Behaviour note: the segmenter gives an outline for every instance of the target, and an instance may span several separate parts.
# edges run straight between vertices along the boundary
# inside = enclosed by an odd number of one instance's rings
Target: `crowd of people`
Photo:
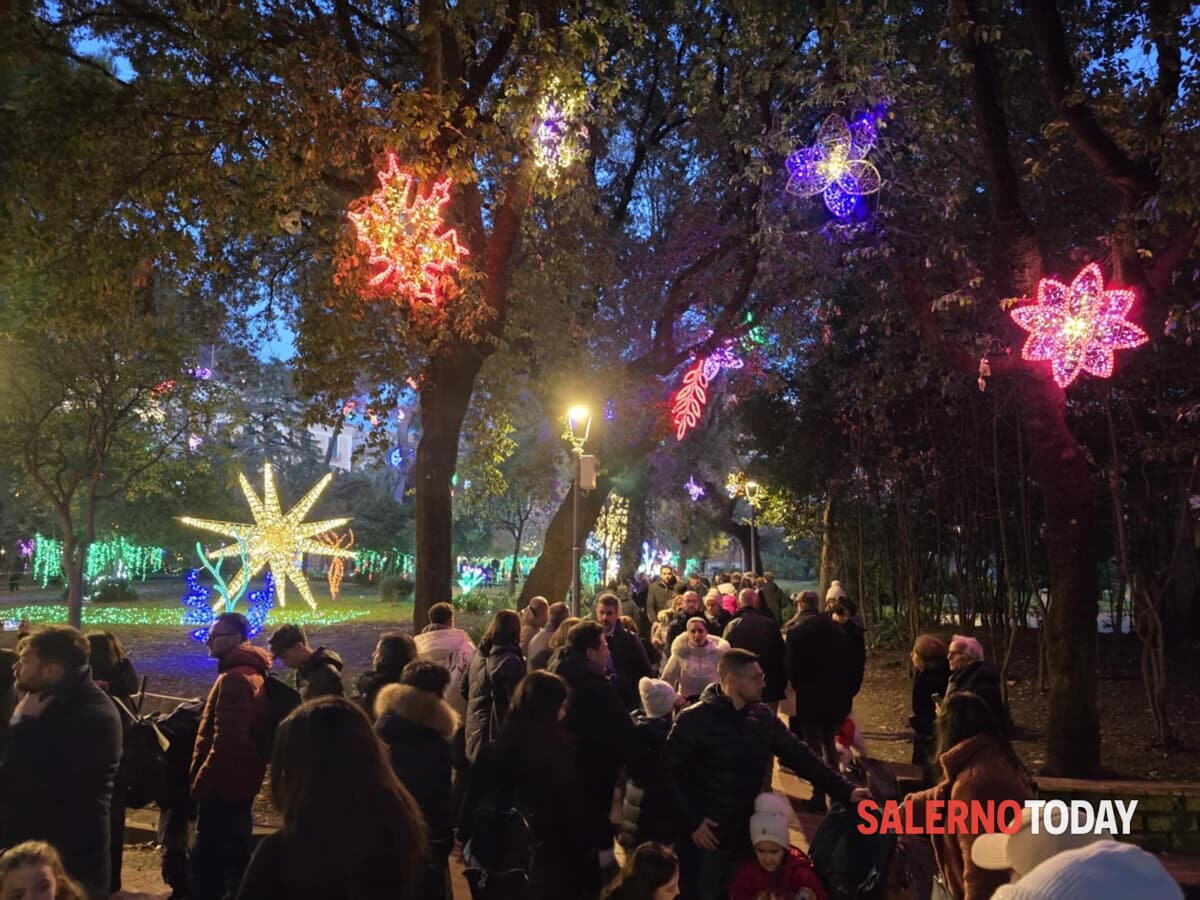
[[[343,660],[290,623],[276,629],[263,648],[250,643],[248,621],[237,612],[217,615],[206,640],[219,672],[205,700],[161,720],[169,740],[160,826],[164,878],[179,898],[451,898],[450,857],[459,853],[475,897],[649,900],[826,900],[828,879],[789,839],[790,803],[771,789],[775,761],[812,785],[812,812],[868,796],[846,778],[847,760],[865,750],[852,711],[865,675],[866,645],[859,610],[836,581],[824,599],[809,591],[789,599],[769,574],[678,578],[665,566],[656,578],[612,584],[583,619],[539,596],[520,611],[498,610],[477,645],[457,623],[450,603],[434,604],[420,633],[388,632],[379,637],[370,670],[348,685]],[[11,704],[0,743],[0,898],[102,898],[119,889],[125,795],[140,786],[144,757],[128,749],[138,679],[117,637],[56,626],[31,631],[0,664],[12,670]],[[932,800],[1027,800],[1035,786],[1013,747],[998,672],[973,638],[920,635],[913,645],[913,761],[928,770],[931,787],[906,799],[919,821]],[[973,852],[973,836],[934,837],[938,892],[956,900],[1002,898],[1014,873],[1022,878],[1010,898],[1085,897],[1035,889],[1047,866],[1071,866],[1074,853],[1111,867],[1126,896],[1176,898],[1180,889],[1129,849],[1057,846],[1018,866],[1004,851]],[[269,795],[283,825],[254,845],[252,808],[270,769]],[[287,682],[270,673],[275,660],[294,673]],[[1072,883],[1070,874],[1041,878],[1049,885]]]

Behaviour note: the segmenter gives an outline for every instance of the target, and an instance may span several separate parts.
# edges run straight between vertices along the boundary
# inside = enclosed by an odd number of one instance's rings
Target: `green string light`
[[[169,608],[114,606],[84,606],[82,619],[85,626],[145,626],[179,628],[180,614],[176,604]],[[316,611],[299,609],[272,610],[267,617],[268,624],[277,625],[286,622],[300,625],[329,626],[357,619],[369,615],[368,609],[340,608]],[[27,605],[0,607],[0,618],[9,621],[27,620],[32,624],[65,623],[68,619],[68,608],[62,604],[31,604]]]

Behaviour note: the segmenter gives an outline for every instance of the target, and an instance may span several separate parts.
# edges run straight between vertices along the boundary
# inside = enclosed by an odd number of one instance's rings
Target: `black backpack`
[[[171,742],[159,727],[156,715],[142,716],[138,706],[131,708],[114,696],[113,701],[120,711],[123,725],[123,745],[118,778],[125,786],[125,804],[127,808],[137,809],[153,804],[161,805],[165,800],[167,789],[167,753]]]
[[[268,719],[261,737],[260,752],[265,759],[270,759],[278,726],[285,718],[301,704],[302,700],[298,691],[273,674],[267,674],[264,685],[268,710]]]
[[[883,897],[887,884],[889,868],[896,845],[896,836],[892,834],[863,834],[858,831],[859,819],[855,809],[839,803],[833,805],[821,822],[811,842],[809,854],[817,873],[829,894],[830,900],[872,900]]]

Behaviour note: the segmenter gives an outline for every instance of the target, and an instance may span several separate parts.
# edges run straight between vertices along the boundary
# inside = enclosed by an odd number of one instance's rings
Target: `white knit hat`
[[[750,820],[750,831],[751,845],[756,846],[761,843],[772,843],[784,848],[790,846],[789,825],[789,817],[790,807],[788,801],[781,794],[768,792],[757,795],[755,802],[755,811]]]
[[[652,718],[658,718],[669,715],[673,712],[677,699],[677,694],[670,684],[662,680],[646,677],[642,677],[639,682],[639,692],[646,715]]]
[[[1131,844],[1110,840],[1104,840],[1083,848],[1065,851],[1049,858],[1015,883],[1000,887],[992,896],[994,900],[1147,900],[1183,900],[1183,890],[1154,856]]]
[[[971,846],[972,861],[981,868],[997,870],[1012,870],[1019,876],[1024,876],[1045,860],[1065,851],[1078,849],[1100,841],[1112,839],[1104,835],[1092,834],[1051,834],[1043,827],[1038,835],[1032,834],[1032,809],[1028,807],[1023,809],[1020,829],[1011,834],[1001,832],[980,834]]]
[[[847,594],[842,584],[839,580],[833,580],[828,588],[825,599],[828,601],[835,599],[839,599],[846,598]]]

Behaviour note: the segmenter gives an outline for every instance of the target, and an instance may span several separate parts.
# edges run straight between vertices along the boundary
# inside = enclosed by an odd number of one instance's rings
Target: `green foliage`
[[[414,584],[410,579],[402,575],[387,575],[379,580],[378,587],[380,603],[395,605],[407,601],[413,594]]]
[[[133,584],[129,579],[121,577],[102,577],[92,582],[87,598],[90,601],[98,604],[121,603],[132,602],[138,600],[138,593]]]

